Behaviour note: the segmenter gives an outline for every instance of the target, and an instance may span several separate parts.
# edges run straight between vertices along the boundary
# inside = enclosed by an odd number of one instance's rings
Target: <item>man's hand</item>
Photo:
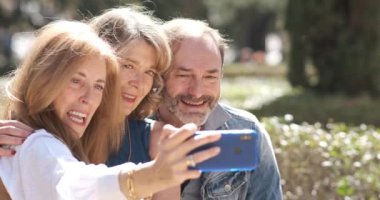
[[[0,120],[0,156],[4,156],[7,157],[12,156],[16,153],[14,149],[10,147],[14,145],[18,145],[22,144],[25,139],[33,132],[32,128],[20,122],[13,120]]]

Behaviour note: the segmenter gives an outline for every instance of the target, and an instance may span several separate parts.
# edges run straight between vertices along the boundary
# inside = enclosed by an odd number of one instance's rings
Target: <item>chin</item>
[[[208,115],[204,114],[192,114],[188,115],[180,115],[179,117],[180,121],[182,121],[184,123],[193,123],[197,125],[197,126],[201,126],[202,125],[206,122]]]
[[[126,116],[127,116],[131,114],[132,112],[132,110],[128,109],[126,111],[125,109],[123,113],[125,117]]]

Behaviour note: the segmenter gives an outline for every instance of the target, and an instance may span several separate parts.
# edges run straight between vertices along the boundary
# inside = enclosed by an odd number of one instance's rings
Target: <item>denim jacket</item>
[[[276,161],[269,135],[259,122],[255,116],[248,112],[223,105],[218,105],[210,115],[204,127],[204,130],[247,129],[255,129],[260,135],[260,165],[253,171],[227,172],[219,172],[203,173],[200,178],[189,182],[183,190],[181,199],[188,200],[210,199],[217,200],[275,200],[282,199],[282,191],[280,181],[281,180],[279,170]]]

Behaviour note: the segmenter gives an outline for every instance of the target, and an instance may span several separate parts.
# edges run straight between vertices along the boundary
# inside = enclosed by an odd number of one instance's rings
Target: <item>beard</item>
[[[204,125],[213,109],[214,109],[217,103],[217,99],[214,97],[206,95],[204,95],[199,98],[194,98],[193,96],[186,94],[180,94],[174,97],[171,97],[165,90],[163,93],[164,98],[163,100],[165,105],[169,112],[173,114],[176,118],[184,124],[189,123],[194,123],[198,126],[200,126]],[[180,103],[188,105],[190,103],[196,104],[201,102],[205,103],[208,105],[205,109],[196,111],[186,111],[182,110],[179,106]]]

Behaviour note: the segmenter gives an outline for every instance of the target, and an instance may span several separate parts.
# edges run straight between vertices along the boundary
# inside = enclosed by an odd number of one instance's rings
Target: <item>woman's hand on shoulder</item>
[[[6,157],[11,156],[15,154],[15,151],[11,148],[10,147],[14,145],[18,145],[22,144],[25,139],[33,132],[32,128],[18,121],[14,120],[0,120],[0,156],[4,156]]]

